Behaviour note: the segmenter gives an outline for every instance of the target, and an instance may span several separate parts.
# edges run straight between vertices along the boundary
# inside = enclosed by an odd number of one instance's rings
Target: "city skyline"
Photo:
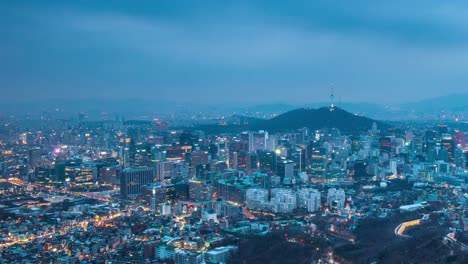
[[[379,5],[366,0],[338,5],[321,1],[310,3],[300,1],[283,5],[266,1],[232,2],[221,4],[211,0],[198,5],[190,2],[148,1],[135,6],[123,1],[114,1],[112,6],[105,3],[66,1],[27,1],[0,4],[1,20],[0,29],[4,36],[0,51],[0,86],[3,93],[1,104],[39,100],[87,99],[92,98],[117,100],[128,98],[186,102],[196,101],[201,104],[289,102],[295,103],[326,102],[331,88],[335,88],[335,101],[352,102],[372,102],[394,104],[465,92],[468,79],[463,72],[467,65],[468,45],[465,14],[468,7],[456,2],[444,3],[433,1],[407,3],[400,1]]]
[[[379,2],[367,0],[344,1],[186,0],[97,1],[93,0],[0,1],[0,263],[59,263],[63,264],[108,263],[240,264],[251,263],[468,263],[468,88],[468,3],[430,0]]]

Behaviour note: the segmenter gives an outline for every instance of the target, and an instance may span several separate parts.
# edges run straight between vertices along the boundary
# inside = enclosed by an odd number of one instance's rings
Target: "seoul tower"
[[[331,89],[330,100],[330,104],[331,102],[330,107],[330,111],[334,111],[335,110],[334,105],[334,97],[333,86]]]

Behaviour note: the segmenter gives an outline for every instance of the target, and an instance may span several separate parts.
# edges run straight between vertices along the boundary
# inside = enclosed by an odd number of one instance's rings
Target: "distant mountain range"
[[[313,130],[325,128],[337,128],[342,132],[348,134],[357,134],[369,130],[375,121],[379,129],[385,129],[390,128],[388,124],[362,116],[356,115],[334,106],[333,111],[329,106],[316,109],[308,108],[300,108],[293,110],[287,112],[270,119],[251,118],[242,116],[236,116],[233,118],[225,120],[220,124],[203,125],[196,127],[208,133],[238,132],[244,130],[267,130],[273,132],[277,132],[290,131],[304,127],[307,127]]]
[[[0,103],[0,114],[40,114],[44,112],[52,112],[66,116],[70,116],[80,112],[84,112],[91,116],[97,117],[103,112],[119,114],[136,114],[140,115],[149,114],[172,113],[189,116],[193,113],[213,113],[212,118],[218,117],[229,117],[235,115],[241,115],[251,117],[273,117],[292,110],[303,107],[318,108],[329,105],[327,102],[317,103],[297,104],[277,103],[250,105],[230,103],[224,104],[178,103],[146,99],[135,99],[107,100],[93,98],[95,99],[51,100],[15,103]],[[462,94],[450,95],[408,103],[388,105],[383,105],[376,103],[358,103],[340,102],[335,105],[352,113],[382,120],[414,120],[443,118],[444,114],[468,117],[468,93]]]

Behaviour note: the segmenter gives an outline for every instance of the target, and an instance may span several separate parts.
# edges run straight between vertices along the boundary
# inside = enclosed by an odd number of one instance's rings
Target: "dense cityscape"
[[[274,117],[269,121],[287,119],[292,124],[311,113],[322,116],[338,126],[353,127],[350,123],[360,123],[360,127],[343,134],[337,127],[258,130],[245,132],[246,122],[229,125],[222,119],[216,125],[176,128],[156,117],[151,120],[127,120],[118,116],[113,120],[89,120],[85,113],[66,119],[56,119],[53,112],[44,113],[39,123],[3,115],[1,122],[0,200],[1,230],[0,258],[6,263],[362,263],[377,261],[387,263],[414,258],[424,262],[436,258],[438,262],[465,262],[468,249],[468,220],[466,187],[468,158],[466,123],[457,121],[449,124],[422,122],[403,122],[390,124],[354,115],[332,105],[319,109],[298,109]],[[212,133],[213,126],[241,132]],[[412,252],[417,247],[420,254]]]
[[[418,0],[410,1],[355,1],[188,0],[33,0],[11,1],[0,1],[0,264],[209,264],[383,264],[468,263],[468,4],[461,1]]]

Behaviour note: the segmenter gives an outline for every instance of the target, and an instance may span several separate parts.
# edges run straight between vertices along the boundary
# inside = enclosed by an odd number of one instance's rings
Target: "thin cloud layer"
[[[188,2],[176,4],[172,1],[150,1],[132,5],[117,0],[112,7],[97,1],[86,2],[43,1],[2,4],[0,31],[6,40],[0,45],[0,86],[5,95],[2,100],[62,99],[98,97],[116,99],[127,97],[177,101],[197,101],[201,103],[290,101],[303,103],[326,100],[332,82],[337,94],[345,101],[367,101],[388,103],[403,102],[451,93],[465,92],[468,82],[468,19],[467,6],[455,2],[447,3],[432,1],[406,3],[401,1],[378,5],[372,1],[343,2],[307,1],[280,5],[271,1],[228,2],[222,5],[216,1],[198,5]]]

